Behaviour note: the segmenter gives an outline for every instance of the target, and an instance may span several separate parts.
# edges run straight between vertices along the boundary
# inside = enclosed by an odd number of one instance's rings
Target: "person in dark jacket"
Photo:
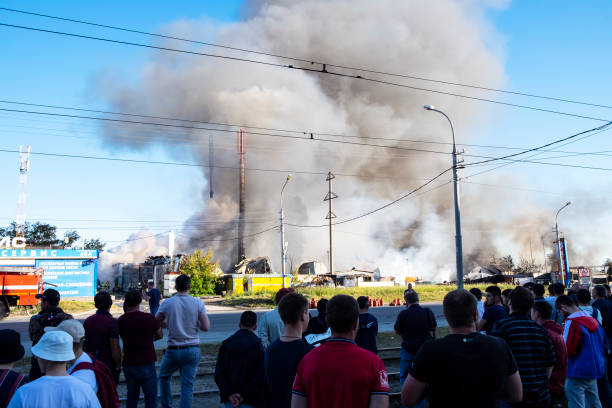
[[[254,332],[257,327],[257,315],[251,311],[244,311],[241,316],[238,331],[222,342],[218,355],[215,372],[215,381],[219,388],[221,402],[225,404],[225,408],[238,407],[248,408],[253,407],[263,407],[264,369],[264,347],[261,341]]]
[[[598,310],[602,318],[602,325],[609,345],[612,340],[612,302],[609,301],[607,297],[607,291],[604,285],[596,285],[592,291],[592,297],[594,300],[591,306]],[[606,355],[607,365],[607,374],[608,380],[612,385],[612,352]]]
[[[322,297],[317,304],[317,311],[318,313],[316,317],[311,316],[306,330],[303,335],[303,337],[310,334],[318,334],[325,333],[328,329],[328,325],[326,321],[326,308],[328,300]]]
[[[535,301],[532,307],[531,314],[532,320],[546,329],[555,350],[556,361],[549,378],[548,387],[551,399],[551,408],[556,408],[567,407],[567,398],[564,390],[568,363],[567,348],[563,336],[563,328],[557,323],[551,319],[553,308],[547,301]]]
[[[368,297],[364,296],[360,296],[357,300],[360,310],[358,331],[355,340],[357,345],[374,353],[377,354],[377,345],[378,323],[376,317],[368,313],[369,307]]]
[[[45,333],[44,329],[48,326],[56,327],[64,320],[73,319],[72,315],[66,313],[59,307],[60,297],[60,293],[54,289],[47,289],[41,294],[37,294],[36,298],[41,299],[41,312],[31,318],[29,324],[29,336],[32,342],[32,346],[35,346]],[[36,356],[31,357],[31,367],[29,375],[30,381],[33,381],[42,375]]]

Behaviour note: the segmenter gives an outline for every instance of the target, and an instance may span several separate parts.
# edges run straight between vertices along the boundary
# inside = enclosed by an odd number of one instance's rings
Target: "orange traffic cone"
[[[384,306],[384,302],[383,298],[380,298],[379,304],[381,307]]]

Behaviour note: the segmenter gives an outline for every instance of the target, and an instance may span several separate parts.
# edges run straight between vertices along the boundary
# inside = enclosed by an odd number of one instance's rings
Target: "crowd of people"
[[[544,285],[530,284],[502,291],[494,284],[483,292],[478,288],[452,290],[443,299],[443,312],[451,334],[436,339],[437,320],[430,308],[420,306],[418,292],[411,287],[404,292],[405,307],[398,315],[393,329],[401,336],[400,367],[401,403],[406,407],[551,407],[588,408],[612,407],[612,388],[608,371],[611,356],[609,341],[612,331],[612,303],[609,286],[599,285],[590,290],[556,283],[549,286],[546,298]],[[199,331],[209,331],[210,324],[203,301],[189,295],[190,277],[181,274],[176,281],[177,294],[161,303],[161,293],[151,286],[146,294],[132,289],[124,297],[124,314],[117,319],[111,315],[112,297],[104,291],[95,296],[96,313],[82,323],[59,309],[60,294],[51,288],[41,293],[41,312],[30,319],[29,334],[33,344],[29,376],[12,370],[25,354],[18,332],[0,329],[0,407],[119,407],[117,387],[121,370],[127,385],[126,407],[136,407],[142,390],[145,407],[157,407],[158,399],[162,407],[172,407],[171,376],[180,371],[180,408],[192,407],[194,381],[201,358]],[[227,408],[288,407],[389,407],[389,382],[385,365],[377,353],[378,319],[368,312],[369,298],[340,295],[318,301],[316,317],[309,314],[309,300],[289,288],[280,290],[275,297],[276,308],[259,317],[252,311],[242,312],[237,331],[220,344],[214,374],[222,405]],[[157,373],[154,341],[163,338],[162,328],[167,328],[167,346]],[[144,297],[149,303],[150,314],[139,310]]]

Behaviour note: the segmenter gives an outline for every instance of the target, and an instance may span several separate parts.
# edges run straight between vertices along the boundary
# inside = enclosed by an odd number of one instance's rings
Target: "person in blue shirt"
[[[148,300],[150,313],[154,316],[156,315],[160,305],[161,297],[161,293],[156,287],[155,289],[153,280],[148,280],[148,290],[145,297]]]
[[[502,293],[499,287],[494,285],[486,288],[485,293],[486,299],[486,303],[483,315],[480,320],[477,327],[478,331],[483,331],[487,334],[490,334],[496,322],[506,318],[507,316],[506,310],[502,303],[501,297]]]
[[[368,313],[369,307],[368,297],[364,296],[360,296],[357,300],[360,310],[358,331],[355,340],[357,345],[374,353],[377,354],[377,345],[378,323],[377,318]]]

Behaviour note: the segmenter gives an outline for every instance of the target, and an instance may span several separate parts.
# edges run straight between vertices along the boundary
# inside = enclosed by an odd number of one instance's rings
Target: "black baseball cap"
[[[9,329],[0,330],[0,364],[6,364],[18,361],[24,356],[24,347],[21,345],[19,333],[14,330]]]
[[[52,304],[58,304],[60,300],[60,294],[57,290],[49,288],[50,289],[43,290],[45,291],[41,294],[37,294],[35,298],[41,299],[48,302]]]

